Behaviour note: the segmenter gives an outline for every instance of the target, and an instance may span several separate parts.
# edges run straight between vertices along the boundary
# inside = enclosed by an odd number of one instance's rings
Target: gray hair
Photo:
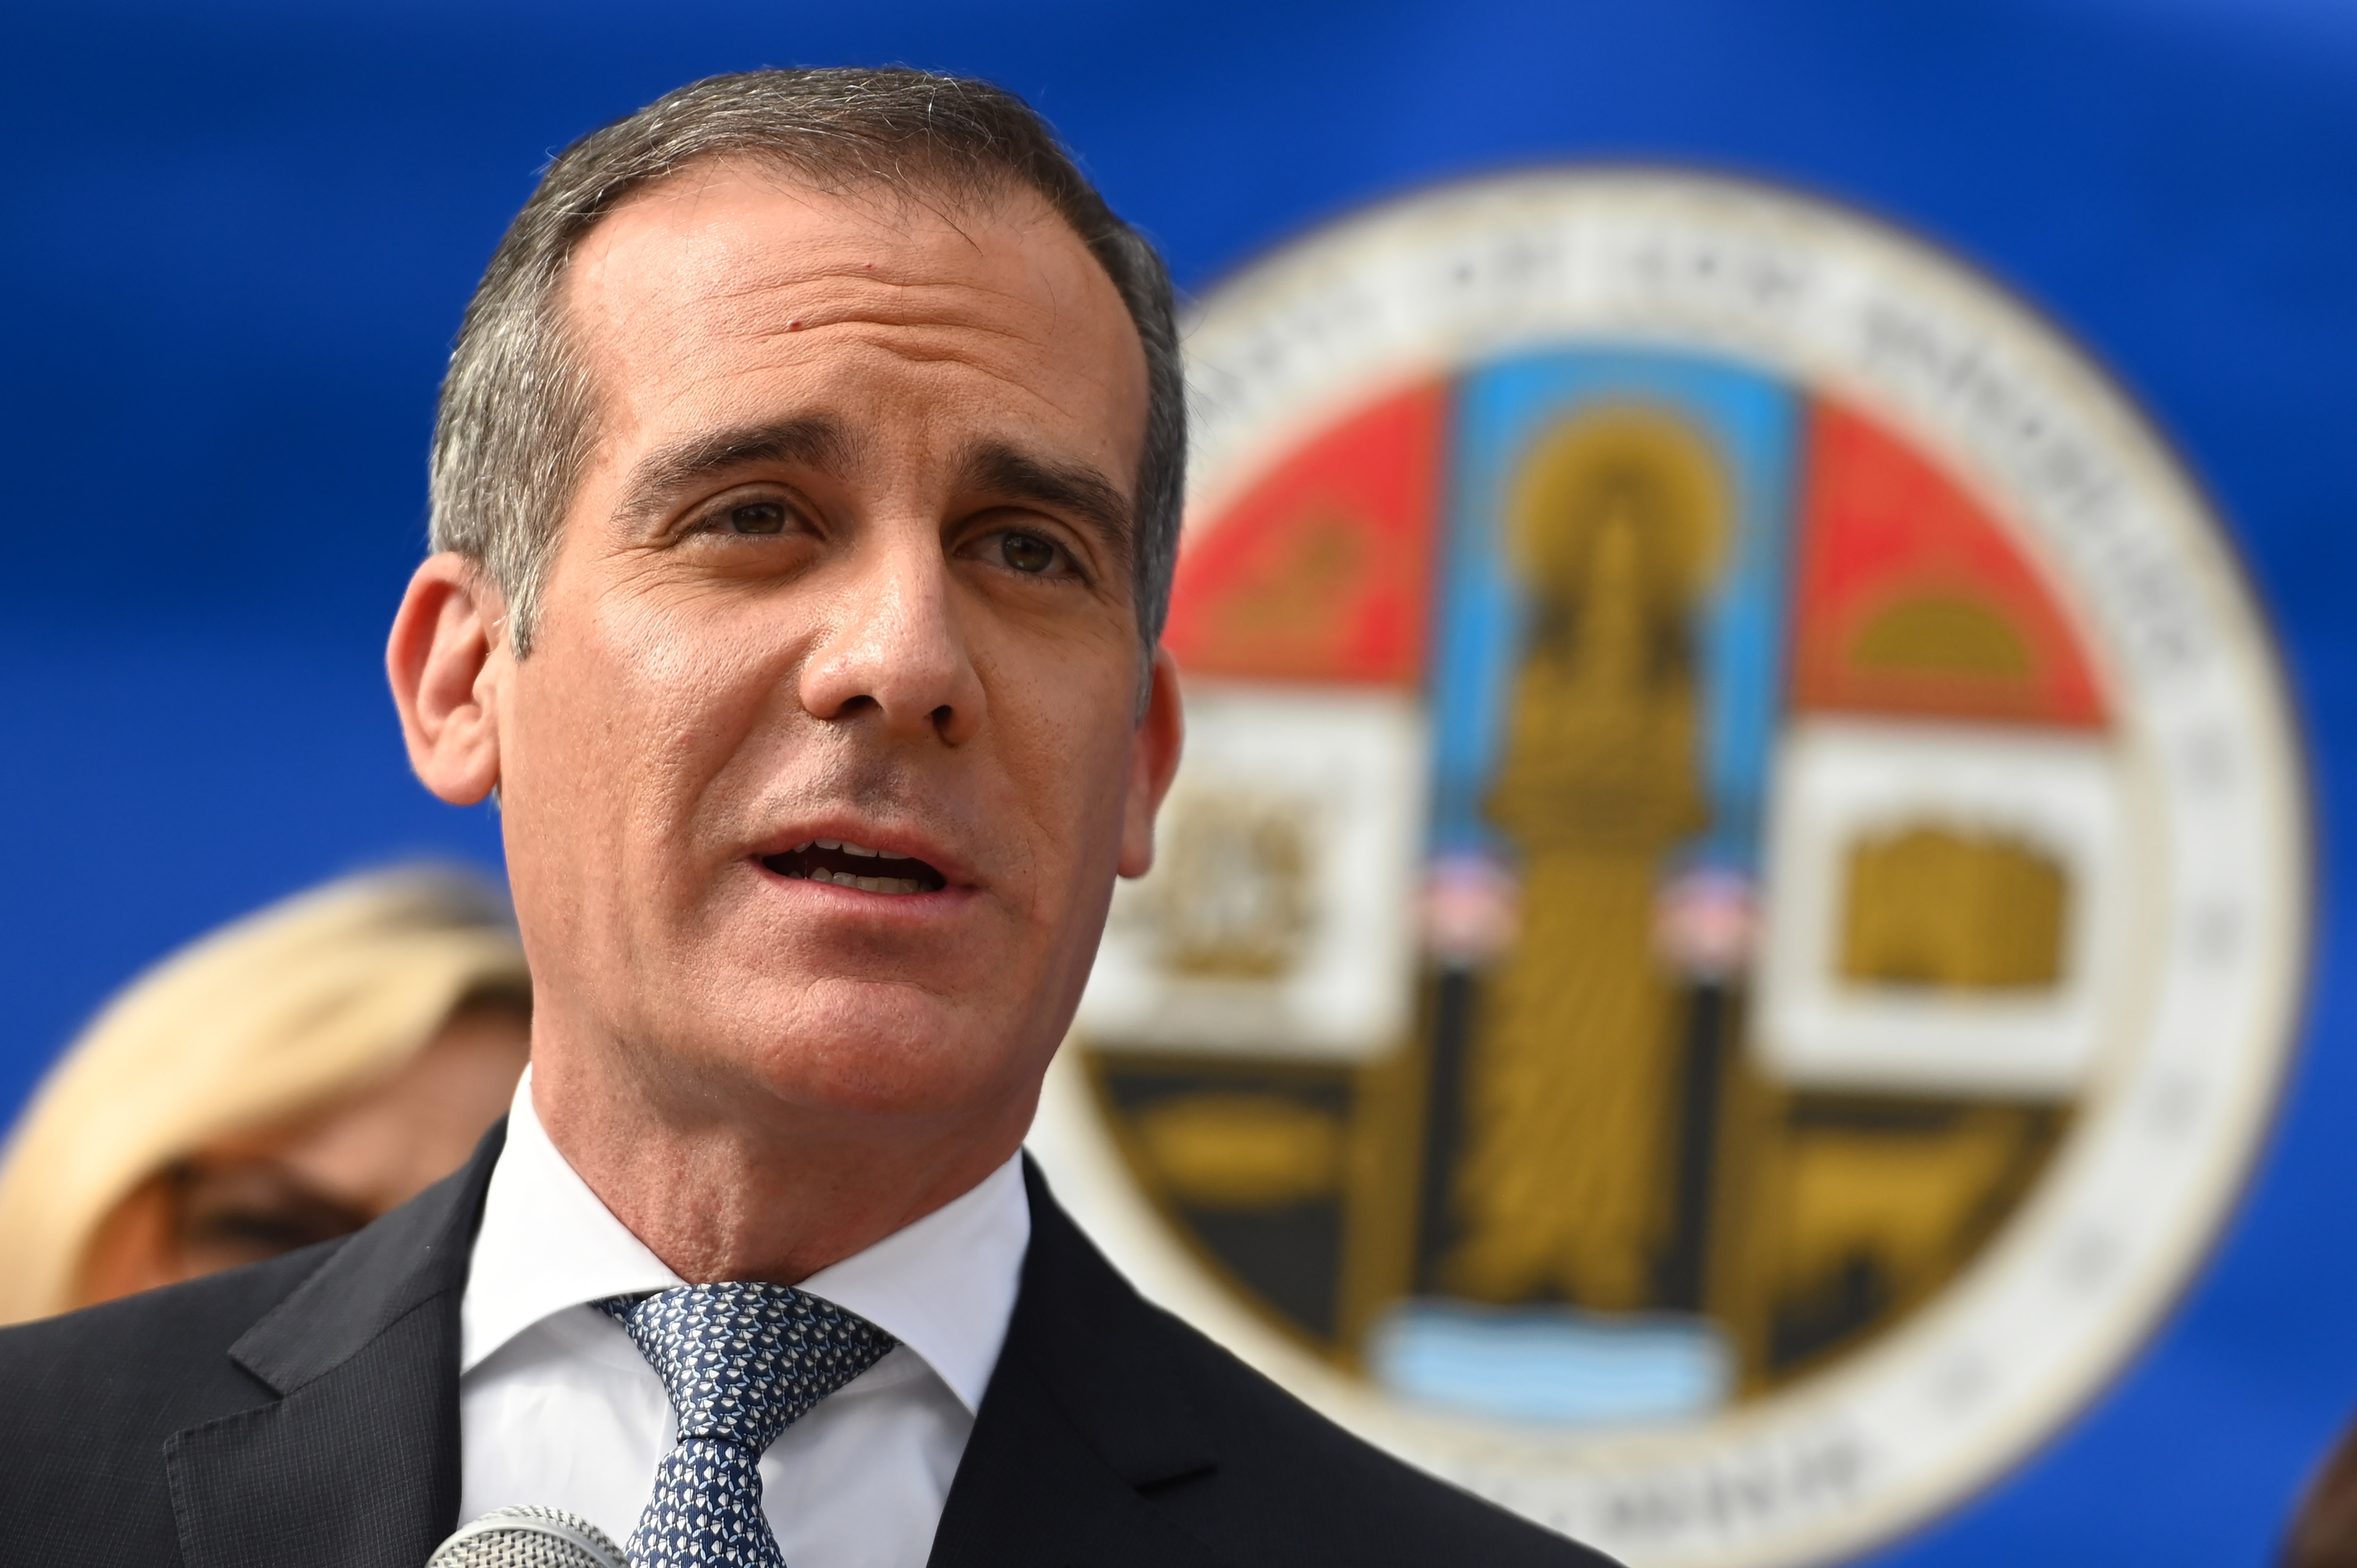
[[[511,646],[519,658],[530,653],[543,585],[561,522],[597,440],[597,391],[565,324],[562,291],[572,256],[590,231],[634,193],[704,161],[734,156],[758,157],[824,191],[873,187],[982,199],[1023,188],[1040,195],[1084,242],[1116,287],[1143,341],[1148,378],[1148,417],[1133,505],[1132,594],[1142,646],[1150,660],[1167,610],[1182,506],[1186,445],[1184,384],[1168,274],[1151,243],[1113,212],[1039,115],[1017,96],[981,81],[903,69],[769,70],[714,77],[678,89],[637,113],[581,138],[554,158],[502,239],[466,312],[442,389],[430,466],[431,546],[469,557],[506,596]]]

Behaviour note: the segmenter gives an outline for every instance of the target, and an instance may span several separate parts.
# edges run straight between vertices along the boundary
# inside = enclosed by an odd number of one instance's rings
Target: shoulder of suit
[[[86,1417],[113,1403],[131,1405],[151,1417],[188,1402],[185,1397],[218,1393],[257,1403],[270,1397],[264,1386],[231,1362],[229,1348],[350,1242],[341,1238],[240,1268],[0,1330],[0,1411],[17,1412],[41,1407],[29,1402],[55,1399],[60,1408]],[[0,1433],[10,1419],[0,1415]]]
[[[334,1241],[204,1279],[0,1330],[0,1518],[8,1520],[0,1559],[122,1565],[178,1559],[177,1525],[167,1478],[166,1444],[180,1431],[242,1418],[271,1402],[270,1390],[231,1359],[230,1347],[317,1272],[345,1243]]]
[[[1396,1459],[1325,1417],[1197,1330],[1160,1308],[1147,1308],[1179,1366],[1189,1400],[1212,1435],[1224,1483],[1268,1492],[1266,1510],[1252,1510],[1263,1520],[1290,1519],[1305,1550],[1360,1563],[1476,1562],[1502,1568],[1614,1568],[1610,1559]]]
[[[1394,1458],[1321,1415],[1197,1330],[1139,1295],[1056,1205],[1035,1170],[1033,1243],[1008,1351],[1025,1359],[1107,1457],[1167,1519],[1235,1563],[1340,1562],[1363,1565],[1470,1563],[1504,1568],[1612,1568],[1609,1559]]]

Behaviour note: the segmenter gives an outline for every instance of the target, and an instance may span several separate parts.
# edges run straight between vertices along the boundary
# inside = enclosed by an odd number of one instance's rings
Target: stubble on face
[[[565,518],[530,657],[500,691],[502,811],[519,908],[536,978],[535,1102],[578,1144],[626,1096],[640,1119],[721,1137],[860,1138],[881,1127],[912,1143],[1014,1144],[1094,955],[1134,786],[1137,663],[1124,532],[1146,424],[1144,355],[1117,293],[1076,236],[1032,196],[934,205],[877,194],[817,195],[761,168],[721,165],[671,181],[607,220],[576,256],[566,304],[602,398],[598,451]],[[873,865],[905,871],[882,893],[835,880]]]

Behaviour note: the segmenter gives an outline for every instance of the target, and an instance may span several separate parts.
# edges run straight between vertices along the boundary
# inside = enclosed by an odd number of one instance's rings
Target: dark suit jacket
[[[458,1521],[458,1310],[473,1234],[502,1133],[495,1129],[466,1169],[355,1235],[257,1265],[0,1333],[0,1563],[141,1568],[416,1568]],[[1391,1460],[1333,1426],[1190,1329],[1138,1298],[1056,1205],[1035,1171],[1027,1171],[1034,1229],[1006,1342],[948,1498],[931,1560],[936,1567],[1210,1568],[1215,1564],[1544,1564],[1601,1568],[1606,1560]]]

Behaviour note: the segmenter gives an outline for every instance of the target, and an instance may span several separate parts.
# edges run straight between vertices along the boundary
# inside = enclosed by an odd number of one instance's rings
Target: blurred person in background
[[[504,895],[479,877],[454,869],[411,867],[351,876],[286,899],[201,939],[142,975],[106,1006],[47,1076],[0,1155],[0,1323],[25,1321],[220,1271],[350,1233],[458,1167],[507,1104],[529,1055],[530,980]]]
[[[2335,1448],[2309,1484],[2278,1558],[2278,1568],[2357,1568],[2357,1425],[2343,1432]]]

